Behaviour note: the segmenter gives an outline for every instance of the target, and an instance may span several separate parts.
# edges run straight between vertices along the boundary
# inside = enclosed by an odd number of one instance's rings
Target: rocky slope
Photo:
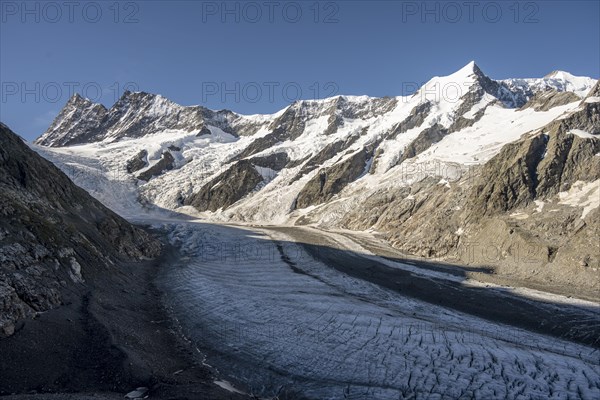
[[[273,115],[242,116],[229,111],[213,112],[198,106],[182,107],[156,95],[128,92],[109,110],[102,112],[100,106],[73,98],[38,142],[37,150],[73,176],[74,180],[112,208],[126,212],[134,205],[154,206],[200,215],[211,220],[285,224],[315,224],[327,227],[377,231],[405,253],[428,258],[439,258],[464,265],[482,265],[545,285],[575,283],[591,290],[598,287],[598,246],[591,240],[598,229],[599,92],[597,81],[558,71],[538,79],[492,80],[473,61],[451,75],[433,78],[411,96],[384,98],[341,96],[322,100],[300,101]],[[536,252],[535,262],[524,261],[522,252]],[[60,147],[75,143],[86,143],[76,147]]]
[[[13,335],[18,320],[30,317],[62,305],[65,292],[84,290],[88,281],[93,281],[100,274],[112,274],[118,272],[118,262],[157,256],[160,251],[160,244],[142,230],[134,227],[93,198],[84,190],[74,185],[64,173],[34,152],[5,125],[0,124],[0,228],[0,337]]]

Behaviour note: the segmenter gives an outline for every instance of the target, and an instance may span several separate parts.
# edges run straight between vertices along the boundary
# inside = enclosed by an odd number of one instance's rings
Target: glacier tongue
[[[208,355],[208,362],[250,392],[260,396],[288,395],[315,398],[399,399],[415,396],[459,398],[463,393],[472,393],[477,398],[515,397],[520,393],[535,393],[543,397],[558,393],[593,397],[599,389],[595,386],[600,370],[590,348],[490,322],[432,304],[425,303],[338,272],[316,259],[288,235],[277,230],[212,225],[197,221],[172,220],[158,223],[168,234],[172,243],[183,251],[183,259],[172,264],[162,275],[159,285],[171,294],[168,300],[189,339]],[[339,238],[327,235],[327,240]],[[359,246],[350,244],[353,251]]]

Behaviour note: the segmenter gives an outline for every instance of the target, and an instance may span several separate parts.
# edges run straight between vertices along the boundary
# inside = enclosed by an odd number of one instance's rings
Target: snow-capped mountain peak
[[[75,93],[67,102],[48,129],[36,142],[42,144],[49,146],[61,146],[68,143],[73,144],[96,141],[100,126],[108,111],[102,104],[93,102],[77,93]]]
[[[594,78],[586,77],[576,76],[567,72],[558,70],[552,72],[541,78],[513,78],[499,81],[511,90],[526,93],[530,96],[539,93],[548,91],[567,92],[571,92],[582,98],[586,95],[596,82]]]
[[[509,108],[520,108],[538,93],[554,90],[559,92],[571,91],[582,99],[596,81],[590,78],[577,77],[560,70],[540,79],[513,79],[497,81],[487,77],[473,60],[464,66],[450,75],[434,77],[410,97],[377,98],[366,96],[339,96],[318,100],[303,100],[295,102],[278,113],[258,116],[244,116],[228,110],[213,111],[201,106],[182,106],[158,94],[126,91],[110,109],[77,95],[72,97],[50,127],[35,143],[48,146],[62,146],[107,140],[112,141],[149,135],[171,130],[205,135],[210,133],[213,128],[234,136],[248,136],[264,130],[271,131],[261,145],[250,152],[259,152],[267,149],[275,143],[300,137],[308,125],[323,124],[322,134],[328,136],[335,133],[343,126],[353,126],[353,121],[368,121],[382,127],[401,123],[412,115],[412,121],[425,120],[425,127],[437,124],[447,129],[458,130],[475,122],[490,104],[498,103]]]

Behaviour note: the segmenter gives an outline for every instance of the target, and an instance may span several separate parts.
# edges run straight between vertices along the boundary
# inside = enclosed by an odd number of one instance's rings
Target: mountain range
[[[570,284],[585,296],[594,297],[599,287],[600,250],[599,246],[600,160],[600,86],[595,79],[575,76],[558,70],[542,78],[494,80],[485,75],[473,61],[451,75],[432,78],[413,94],[399,97],[338,96],[326,99],[297,101],[273,115],[243,115],[227,110],[213,111],[201,106],[181,106],[161,96],[143,92],[126,92],[110,109],[75,94],[46,131],[31,147],[63,170],[73,181],[120,215],[130,217],[162,209],[198,216],[212,221],[280,225],[313,225],[323,229],[365,231],[383,238],[409,257],[430,259],[472,267],[490,267],[499,281],[504,277],[522,280],[525,285],[547,289]]]

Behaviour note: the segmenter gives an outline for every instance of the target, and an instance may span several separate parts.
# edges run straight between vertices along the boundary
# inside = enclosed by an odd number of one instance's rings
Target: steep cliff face
[[[103,133],[102,125],[108,114],[108,110],[101,104],[93,103],[89,100],[82,97],[78,94],[74,94],[61,111],[47,130],[45,134],[40,137],[37,142],[49,146],[63,146],[69,144],[75,144],[95,141],[102,137]]]
[[[16,321],[59,306],[62,302],[64,291],[81,290],[99,274],[112,274],[117,272],[119,260],[133,260],[159,255],[161,244],[143,231],[131,225],[94,199],[84,190],[76,186],[57,168],[34,152],[5,125],[0,124],[0,223],[0,335],[13,335]]]
[[[548,137],[542,134],[538,134],[531,138],[527,138],[521,141],[504,146],[500,153],[484,165],[481,173],[480,184],[475,186],[470,197],[470,205],[475,212],[474,216],[482,216],[495,213],[508,211],[518,206],[527,205],[536,198],[537,178],[536,170],[544,155]]]

